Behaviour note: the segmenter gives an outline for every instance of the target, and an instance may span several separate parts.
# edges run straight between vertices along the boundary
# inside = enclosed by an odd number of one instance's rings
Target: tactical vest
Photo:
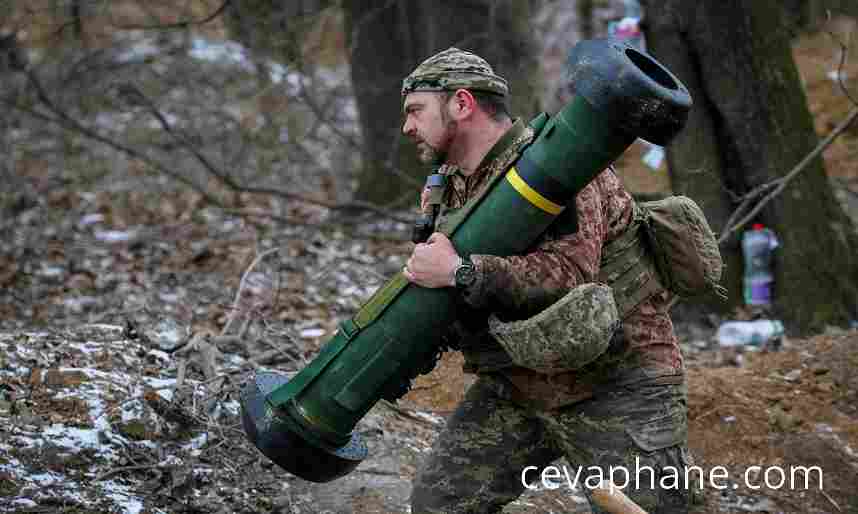
[[[726,290],[719,285],[723,264],[716,239],[708,224],[702,211],[693,200],[682,196],[672,196],[655,202],[632,203],[633,215],[625,231],[617,238],[603,245],[599,274],[596,282],[608,285],[613,298],[595,295],[588,298],[579,291],[574,291],[544,311],[523,322],[504,323],[492,320],[491,334],[471,333],[473,347],[462,349],[467,361],[480,370],[491,371],[515,364],[546,373],[577,369],[593,361],[596,352],[605,350],[609,345],[608,325],[600,326],[596,317],[609,324],[611,317],[605,313],[616,312],[617,320],[623,321],[642,303],[656,295],[668,291],[675,296],[689,297],[712,293],[724,298]],[[612,299],[614,304],[601,309],[589,307],[595,319],[585,322],[562,306],[599,299],[606,302]],[[562,214],[551,228],[563,235],[577,232],[577,222],[574,208],[568,208],[569,216],[564,218]],[[583,325],[577,329],[567,329],[568,337],[558,336],[561,318],[572,319]],[[546,350],[554,347],[554,355],[566,357],[551,363],[552,352]],[[509,341],[521,336],[520,346]],[[621,334],[621,323],[612,330]],[[548,319],[552,312],[560,319]],[[588,336],[593,345],[587,349]],[[507,344],[502,345],[496,338]]]
[[[642,237],[643,214],[635,207],[635,213],[626,230],[620,237],[603,246],[598,282],[606,284],[612,289],[617,311],[621,320],[626,318],[640,303],[665,290],[653,260]],[[460,308],[471,311],[452,326],[453,338],[460,341],[458,349],[462,351],[466,361],[466,371],[491,372],[517,365],[512,357],[489,331],[489,312],[478,312],[463,302]],[[442,203],[436,225],[436,230],[450,235],[458,224],[479,201],[480,197],[490,190],[493,182],[499,177],[492,177],[481,193],[467,202],[459,209],[451,208],[446,203]],[[577,214],[574,206],[569,206],[548,229],[558,236],[574,233],[578,231]]]

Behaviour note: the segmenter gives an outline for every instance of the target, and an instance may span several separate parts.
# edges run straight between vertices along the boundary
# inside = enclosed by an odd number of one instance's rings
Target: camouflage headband
[[[495,74],[490,65],[482,58],[470,52],[451,47],[427,59],[416,68],[410,75],[403,80],[402,89],[403,96],[415,91],[434,91],[455,90],[460,88],[483,91],[505,96],[509,93],[507,81],[503,78]]]

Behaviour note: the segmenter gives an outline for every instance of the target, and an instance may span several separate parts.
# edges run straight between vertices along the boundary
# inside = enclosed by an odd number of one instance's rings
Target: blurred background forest
[[[721,241],[730,301],[680,302],[673,314],[691,372],[692,445],[704,464],[817,459],[837,464],[830,495],[772,495],[781,512],[854,512],[858,463],[847,443],[858,441],[855,335],[838,336],[858,322],[858,5],[854,0],[482,0],[422,2],[407,0],[0,0],[0,360],[0,414],[23,423],[0,423],[0,488],[0,502],[16,497],[16,512],[117,512],[114,494],[141,501],[122,512],[212,512],[323,512],[320,501],[332,512],[392,512],[406,500],[408,480],[441,421],[406,409],[416,406],[447,414],[466,388],[455,353],[418,384],[391,418],[372,417],[366,430],[386,451],[359,477],[332,490],[269,478],[270,466],[242,444],[231,377],[260,365],[299,370],[343,320],[404,263],[411,250],[410,234],[425,173],[401,135],[401,79],[429,55],[453,45],[479,53],[512,82],[514,114],[529,119],[541,111],[556,112],[569,97],[560,73],[568,51],[579,39],[616,34],[639,39],[688,86],[696,102],[685,130],[663,151],[638,140],[616,164],[625,185],[641,200],[686,193],[702,206]],[[719,322],[761,315],[784,320],[789,335],[823,337],[737,371],[711,352]],[[752,223],[763,223],[778,235],[773,306],[761,312],[743,306],[740,237]],[[113,435],[98,448],[123,438],[121,459],[84,445],[84,453],[33,451],[21,438],[49,433],[28,426],[39,419]],[[191,426],[207,434],[206,443],[190,448],[150,426],[160,401],[135,384],[173,388],[175,399],[190,401]],[[763,502],[757,494],[710,499],[708,512],[746,512]],[[54,483],[87,490],[76,505],[60,486],[51,492],[21,469],[37,474],[46,466],[60,477]],[[509,512],[548,512],[567,497],[531,497]],[[118,391],[62,367],[124,374]],[[97,408],[61,388],[101,395]],[[106,345],[96,352],[75,347],[76,337]],[[84,324],[106,324],[105,333],[73,332]],[[130,490],[148,484],[167,492],[140,496]],[[205,471],[181,474],[189,462]],[[642,32],[625,32],[633,18]],[[163,444],[157,452],[142,442]]]
[[[700,202],[722,242],[730,302],[703,301],[704,311],[725,314],[742,305],[740,232],[756,221],[774,229],[783,244],[777,259],[775,312],[793,333],[811,333],[858,319],[858,268],[855,229],[842,209],[855,204],[855,124],[847,116],[855,106],[855,3],[818,0],[712,3],[600,1],[491,1],[423,3],[363,0],[127,2],[71,1],[3,2],[2,34],[0,168],[3,177],[0,276],[3,288],[2,325],[54,325],[147,310],[179,316],[183,325],[223,326],[235,312],[223,291],[257,255],[281,245],[288,232],[302,226],[300,241],[284,245],[293,253],[316,237],[320,252],[330,252],[329,234],[346,234],[363,242],[405,238],[424,171],[400,135],[400,81],[421,59],[453,44],[482,54],[512,83],[514,113],[529,119],[540,111],[555,112],[567,98],[559,75],[567,52],[579,38],[605,36],[611,24],[630,16],[639,18],[651,52],[686,82],[696,102],[687,128],[667,149],[667,158],[640,162],[649,146],[636,143],[618,164],[626,185],[643,199],[681,192]],[[262,277],[262,289],[300,291],[304,286],[288,275],[297,261],[282,255]],[[357,299],[374,288],[374,272],[366,282],[349,289]],[[820,139],[836,131],[834,142],[813,156]],[[368,252],[358,251],[354,260],[371,262]]]

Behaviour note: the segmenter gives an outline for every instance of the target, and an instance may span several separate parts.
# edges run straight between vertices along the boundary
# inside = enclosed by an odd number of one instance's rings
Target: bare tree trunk
[[[83,15],[80,0],[72,0],[70,7],[70,16],[72,19],[72,23],[74,36],[78,41],[83,42],[84,40]]]
[[[702,0],[698,2],[643,0],[646,14],[645,32],[650,51],[681,78],[690,89],[695,103],[686,129],[668,146],[668,158],[675,192],[692,196],[702,205],[716,231],[722,231],[737,202],[729,192],[739,196],[783,176],[817,145],[817,138],[790,48],[788,31],[778,25],[777,0]],[[761,211],[758,221],[775,230],[783,244],[778,252],[775,289],[776,310],[790,329],[802,333],[821,330],[828,324],[843,324],[854,315],[858,296],[858,236],[829,188],[821,158],[816,160],[779,196]],[[722,248],[729,266],[725,282],[734,305],[741,301],[741,257],[738,237],[732,237]]]
[[[593,14],[594,4],[593,0],[578,0],[576,3],[578,22],[581,39],[590,39],[594,37],[595,32]]]
[[[357,199],[381,203],[390,202],[404,194],[413,193],[415,203],[417,196],[416,182],[421,184],[426,171],[417,167],[412,148],[401,138],[401,107],[400,88],[402,79],[427,57],[450,46],[472,51],[483,57],[511,83],[513,113],[529,118],[539,110],[538,99],[539,83],[538,64],[529,28],[530,12],[529,3],[510,0],[482,0],[423,2],[415,0],[350,0],[345,3],[352,50],[352,75],[362,127],[365,165],[356,195]],[[401,174],[409,176],[412,180],[402,180]]]
[[[302,40],[315,15],[332,4],[330,0],[290,0],[286,2],[272,2],[268,0],[243,0],[230,3],[224,17],[225,23],[232,37],[253,50],[273,57],[277,60],[301,67]]]
[[[351,75],[361,124],[363,167],[360,173],[356,199],[383,204],[392,202],[406,190],[417,191],[415,184],[420,182],[425,173],[416,166],[415,154],[400,138],[401,109],[400,94],[401,81],[419,57],[413,37],[418,17],[417,6],[408,1],[350,0],[345,2],[347,39],[351,50]]]

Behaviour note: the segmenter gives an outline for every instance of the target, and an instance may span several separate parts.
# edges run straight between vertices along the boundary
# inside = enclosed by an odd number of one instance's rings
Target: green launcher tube
[[[553,117],[542,114],[531,122],[537,136],[508,171],[493,180],[487,191],[464,207],[447,231],[460,255],[485,254],[504,256],[522,254],[566,208],[574,208],[575,195],[620,155],[638,136],[663,145],[682,128],[692,101],[683,84],[652,57],[615,40],[592,40],[579,43],[570,53],[564,79],[575,86],[575,98]],[[405,393],[414,376],[431,371],[441,350],[441,335],[457,316],[455,293],[451,288],[429,289],[409,284],[400,272],[385,285],[351,319],[344,322],[311,363],[291,379],[277,373],[255,373],[242,391],[243,424],[248,438],[269,458],[289,472],[311,481],[324,482],[341,477],[355,468],[367,456],[366,446],[353,428],[380,399],[395,400]]]

